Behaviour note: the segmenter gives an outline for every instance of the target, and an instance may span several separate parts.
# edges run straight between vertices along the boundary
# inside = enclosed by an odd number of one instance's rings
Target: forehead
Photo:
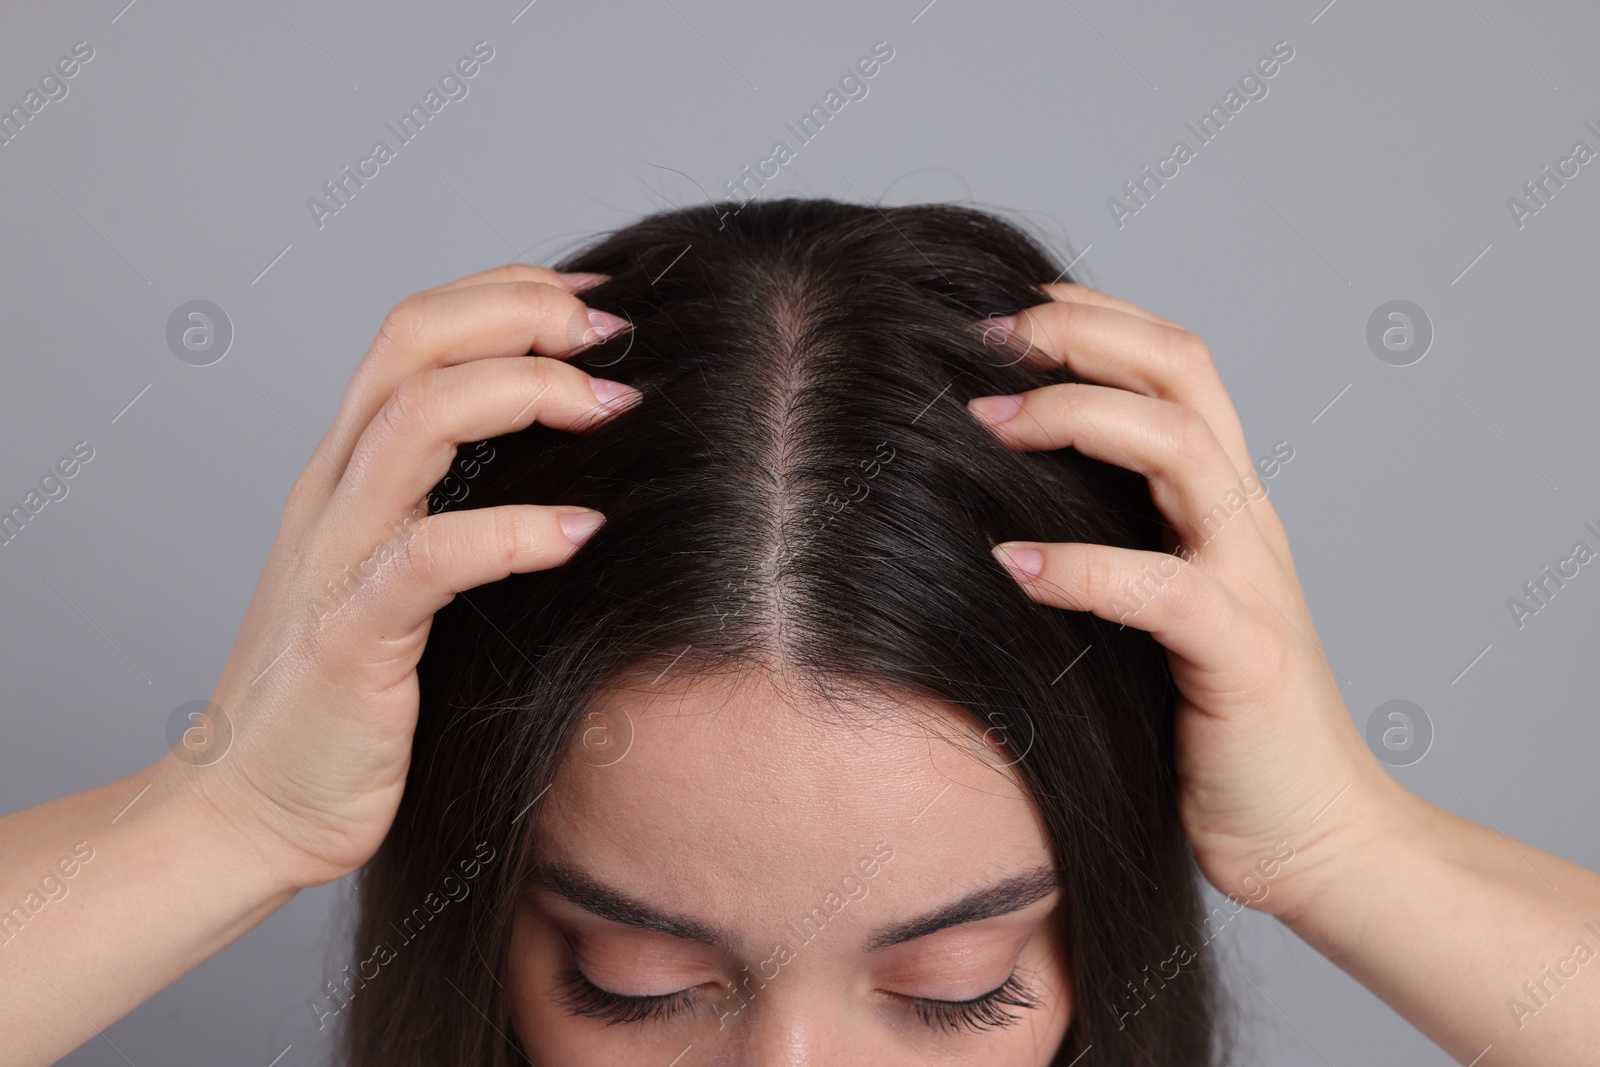
[[[937,904],[995,878],[1053,860],[1043,829],[1006,756],[959,710],[935,701],[859,693],[825,700],[771,673],[752,672],[643,680],[608,692],[591,707],[540,811],[536,827],[541,855],[577,865],[611,884],[632,888],[655,904],[706,916],[768,917],[802,913],[848,878],[860,879],[864,860],[890,848],[894,858],[873,884],[892,887],[907,911]]]

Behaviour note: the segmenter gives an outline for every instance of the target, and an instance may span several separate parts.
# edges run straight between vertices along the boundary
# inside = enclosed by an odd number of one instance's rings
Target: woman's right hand
[[[174,750],[156,768],[172,787],[194,789],[262,859],[270,876],[287,891],[331,881],[364,864],[390,828],[405,784],[419,701],[416,668],[434,613],[461,591],[517,573],[551,568],[564,562],[604,518],[590,509],[557,505],[515,505],[427,514],[426,496],[450,471],[458,445],[503,435],[535,423],[578,432],[638,400],[637,390],[590,376],[560,359],[627,327],[623,320],[587,308],[574,292],[597,279],[515,263],[410,296],[391,310],[348,386],[338,415],[289,495],[281,526],[211,703],[223,712],[211,726],[218,750],[229,726],[233,737],[219,758]]]

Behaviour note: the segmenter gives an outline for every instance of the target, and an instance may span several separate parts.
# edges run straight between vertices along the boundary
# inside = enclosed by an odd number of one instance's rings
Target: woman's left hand
[[[1013,449],[1036,450],[1071,447],[1088,456],[1145,474],[1155,502],[1175,530],[1170,552],[1146,552],[1095,544],[1006,542],[995,551],[1034,600],[1147,630],[1166,647],[1179,691],[1175,722],[1180,814],[1201,869],[1219,891],[1242,897],[1268,877],[1272,891],[1251,901],[1270,913],[1295,905],[1324,857],[1342,855],[1384,824],[1370,817],[1406,794],[1374,759],[1352,723],[1317,635],[1292,562],[1287,537],[1247,450],[1241,424],[1203,341],[1180,326],[1117,299],[1071,283],[1044,286],[1053,300],[983,324],[989,341],[1028,347],[1030,359],[1067,366],[1088,382],[1047,385],[1015,396],[975,398],[968,407]]]

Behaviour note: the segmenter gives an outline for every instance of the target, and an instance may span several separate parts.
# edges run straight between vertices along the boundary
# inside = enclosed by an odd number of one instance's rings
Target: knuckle
[[[1183,464],[1192,464],[1204,460],[1214,452],[1216,446],[1214,437],[1209,426],[1201,415],[1193,409],[1185,406],[1174,405],[1165,419],[1164,436],[1171,449]]]
[[[527,396],[530,409],[540,407],[550,392],[556,387],[558,374],[563,370],[568,369],[566,365],[546,357],[531,357],[519,366],[520,373],[526,378],[526,391],[523,395]]]
[[[1036,388],[1024,403],[1042,401],[1035,413],[1042,413],[1054,410],[1069,416],[1080,414],[1084,404],[1092,401],[1095,395],[1089,382],[1058,382]]]
[[[407,532],[393,551],[393,563],[397,572],[423,584],[432,584],[440,571],[446,549],[446,526],[436,516],[424,516],[409,525]]]
[[[374,354],[380,357],[398,345],[414,343],[417,339],[420,328],[420,300],[417,293],[407,297],[392,307],[381,322],[373,347]]]
[[[1082,313],[1082,304],[1072,300],[1059,300],[1051,303],[1036,315],[1031,309],[1020,314],[1021,330],[1025,330],[1027,338],[1036,347],[1052,347],[1064,346],[1065,340],[1078,328]]]
[[[316,499],[309,475],[310,466],[295,482],[286,497],[282,513],[280,525],[286,527],[297,527],[305,518],[311,515],[316,504]]]
[[[1180,327],[1172,331],[1170,347],[1170,357],[1180,371],[1197,372],[1204,372],[1214,367],[1213,359],[1208,346],[1198,335]]]
[[[1279,628],[1273,628],[1260,635],[1255,642],[1255,647],[1263,650],[1260,654],[1262,659],[1270,668],[1266,676],[1272,678],[1283,678],[1288,676],[1293,667],[1292,663],[1294,651],[1286,635]]]
[[[534,283],[558,287],[562,286],[557,273],[551,268],[535,264],[520,262],[511,262],[489,271],[484,280],[491,283],[499,282],[512,283]]]
[[[517,297],[525,301],[542,303],[553,295],[565,292],[555,280],[537,277],[519,277],[508,279]]]
[[[582,347],[584,335],[589,328],[588,309],[582,298],[569,292],[562,286],[540,280],[522,279],[513,283],[513,297],[518,307],[518,312],[538,334],[548,336],[559,334],[562,351]]]
[[[1090,604],[1099,603],[1103,599],[1115,595],[1114,576],[1103,553],[1090,549],[1073,553],[1069,562],[1067,575],[1070,587],[1078,591],[1084,601]]]
[[[587,307],[581,296],[568,290],[552,273],[551,278],[541,278],[528,281],[525,286],[528,298],[542,305]]]
[[[380,410],[383,427],[388,435],[398,437],[427,431],[430,424],[429,411],[435,391],[433,375],[427,371],[403,379]]]
[[[517,509],[497,509],[488,523],[487,537],[489,542],[486,549],[495,560],[509,571],[518,561],[522,553],[522,546],[526,544],[530,531],[523,515],[519,514]]]
[[[572,304],[582,305],[582,301],[557,284],[553,284],[540,279],[531,279],[523,278],[511,282],[511,291],[515,300],[533,314],[539,314],[553,305]]]

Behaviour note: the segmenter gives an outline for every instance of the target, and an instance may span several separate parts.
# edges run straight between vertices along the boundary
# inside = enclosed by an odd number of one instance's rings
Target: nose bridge
[[[822,1067],[829,1062],[825,1057],[824,1050],[818,1047],[817,1035],[802,1023],[795,1025],[796,1020],[771,1018],[770,1016],[752,1028],[751,1039],[745,1047],[745,1057],[739,1062],[746,1067]]]
[[[865,1063],[888,1067],[889,1062],[880,1055],[864,1055],[863,1041],[870,1044],[877,1039],[853,1014],[864,1006],[846,982],[830,990],[829,983],[815,984],[795,975],[782,975],[765,986],[737,1015],[725,1021],[734,1031],[730,1064],[739,1067],[853,1067]]]

